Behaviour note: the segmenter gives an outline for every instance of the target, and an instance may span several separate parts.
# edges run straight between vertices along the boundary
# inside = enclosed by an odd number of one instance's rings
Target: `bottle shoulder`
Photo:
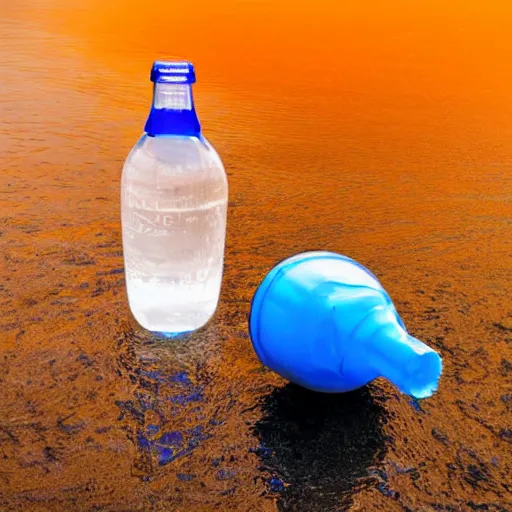
[[[124,172],[136,170],[153,170],[177,172],[196,170],[196,171],[207,170],[225,174],[224,166],[217,152],[205,137],[171,136],[163,136],[153,137],[144,133],[139,139],[130,152],[125,163]]]

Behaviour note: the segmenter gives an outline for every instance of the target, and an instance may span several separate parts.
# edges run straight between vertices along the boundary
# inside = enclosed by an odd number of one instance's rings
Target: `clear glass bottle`
[[[223,269],[228,191],[227,177],[222,163],[215,150],[202,134],[194,105],[191,85],[196,81],[192,63],[156,61],[151,72],[151,80],[154,84],[153,102],[144,133],[132,149],[124,165],[121,183],[121,218],[127,292],[130,308],[137,321],[146,329],[171,334],[177,334],[197,329],[205,324],[215,312],[220,294]]]

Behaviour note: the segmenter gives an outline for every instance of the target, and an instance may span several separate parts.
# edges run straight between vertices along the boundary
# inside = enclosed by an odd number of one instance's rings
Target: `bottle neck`
[[[192,89],[190,84],[181,84],[161,82],[156,82],[154,86],[153,100],[151,110],[145,126],[145,131],[148,135],[153,137],[160,136],[192,136],[199,137],[201,133],[201,127],[195,110],[192,93]]]
[[[369,338],[368,351],[368,362],[374,370],[397,386],[403,392],[418,399],[431,396],[437,387],[442,368],[441,359],[437,353],[429,347],[409,334],[395,321],[390,322],[385,320],[379,325],[378,319],[372,319],[377,321],[374,325],[375,329]]]

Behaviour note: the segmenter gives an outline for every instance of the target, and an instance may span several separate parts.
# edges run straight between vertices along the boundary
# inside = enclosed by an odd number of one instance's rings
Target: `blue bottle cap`
[[[151,81],[155,83],[171,83],[192,84],[196,82],[195,72],[193,64],[187,61],[155,61],[152,68],[150,76]]]

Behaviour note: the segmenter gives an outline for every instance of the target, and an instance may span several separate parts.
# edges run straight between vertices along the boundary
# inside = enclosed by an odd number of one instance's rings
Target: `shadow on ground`
[[[382,426],[386,414],[384,408],[367,388],[348,393],[335,395],[315,393],[295,385],[289,384],[274,391],[265,398],[262,408],[263,418],[256,424],[255,431],[261,443],[257,451],[266,470],[273,476],[268,480],[269,492],[278,494],[278,510],[316,511],[329,512],[349,504],[353,493],[371,479],[375,467],[384,455],[385,441]]]

